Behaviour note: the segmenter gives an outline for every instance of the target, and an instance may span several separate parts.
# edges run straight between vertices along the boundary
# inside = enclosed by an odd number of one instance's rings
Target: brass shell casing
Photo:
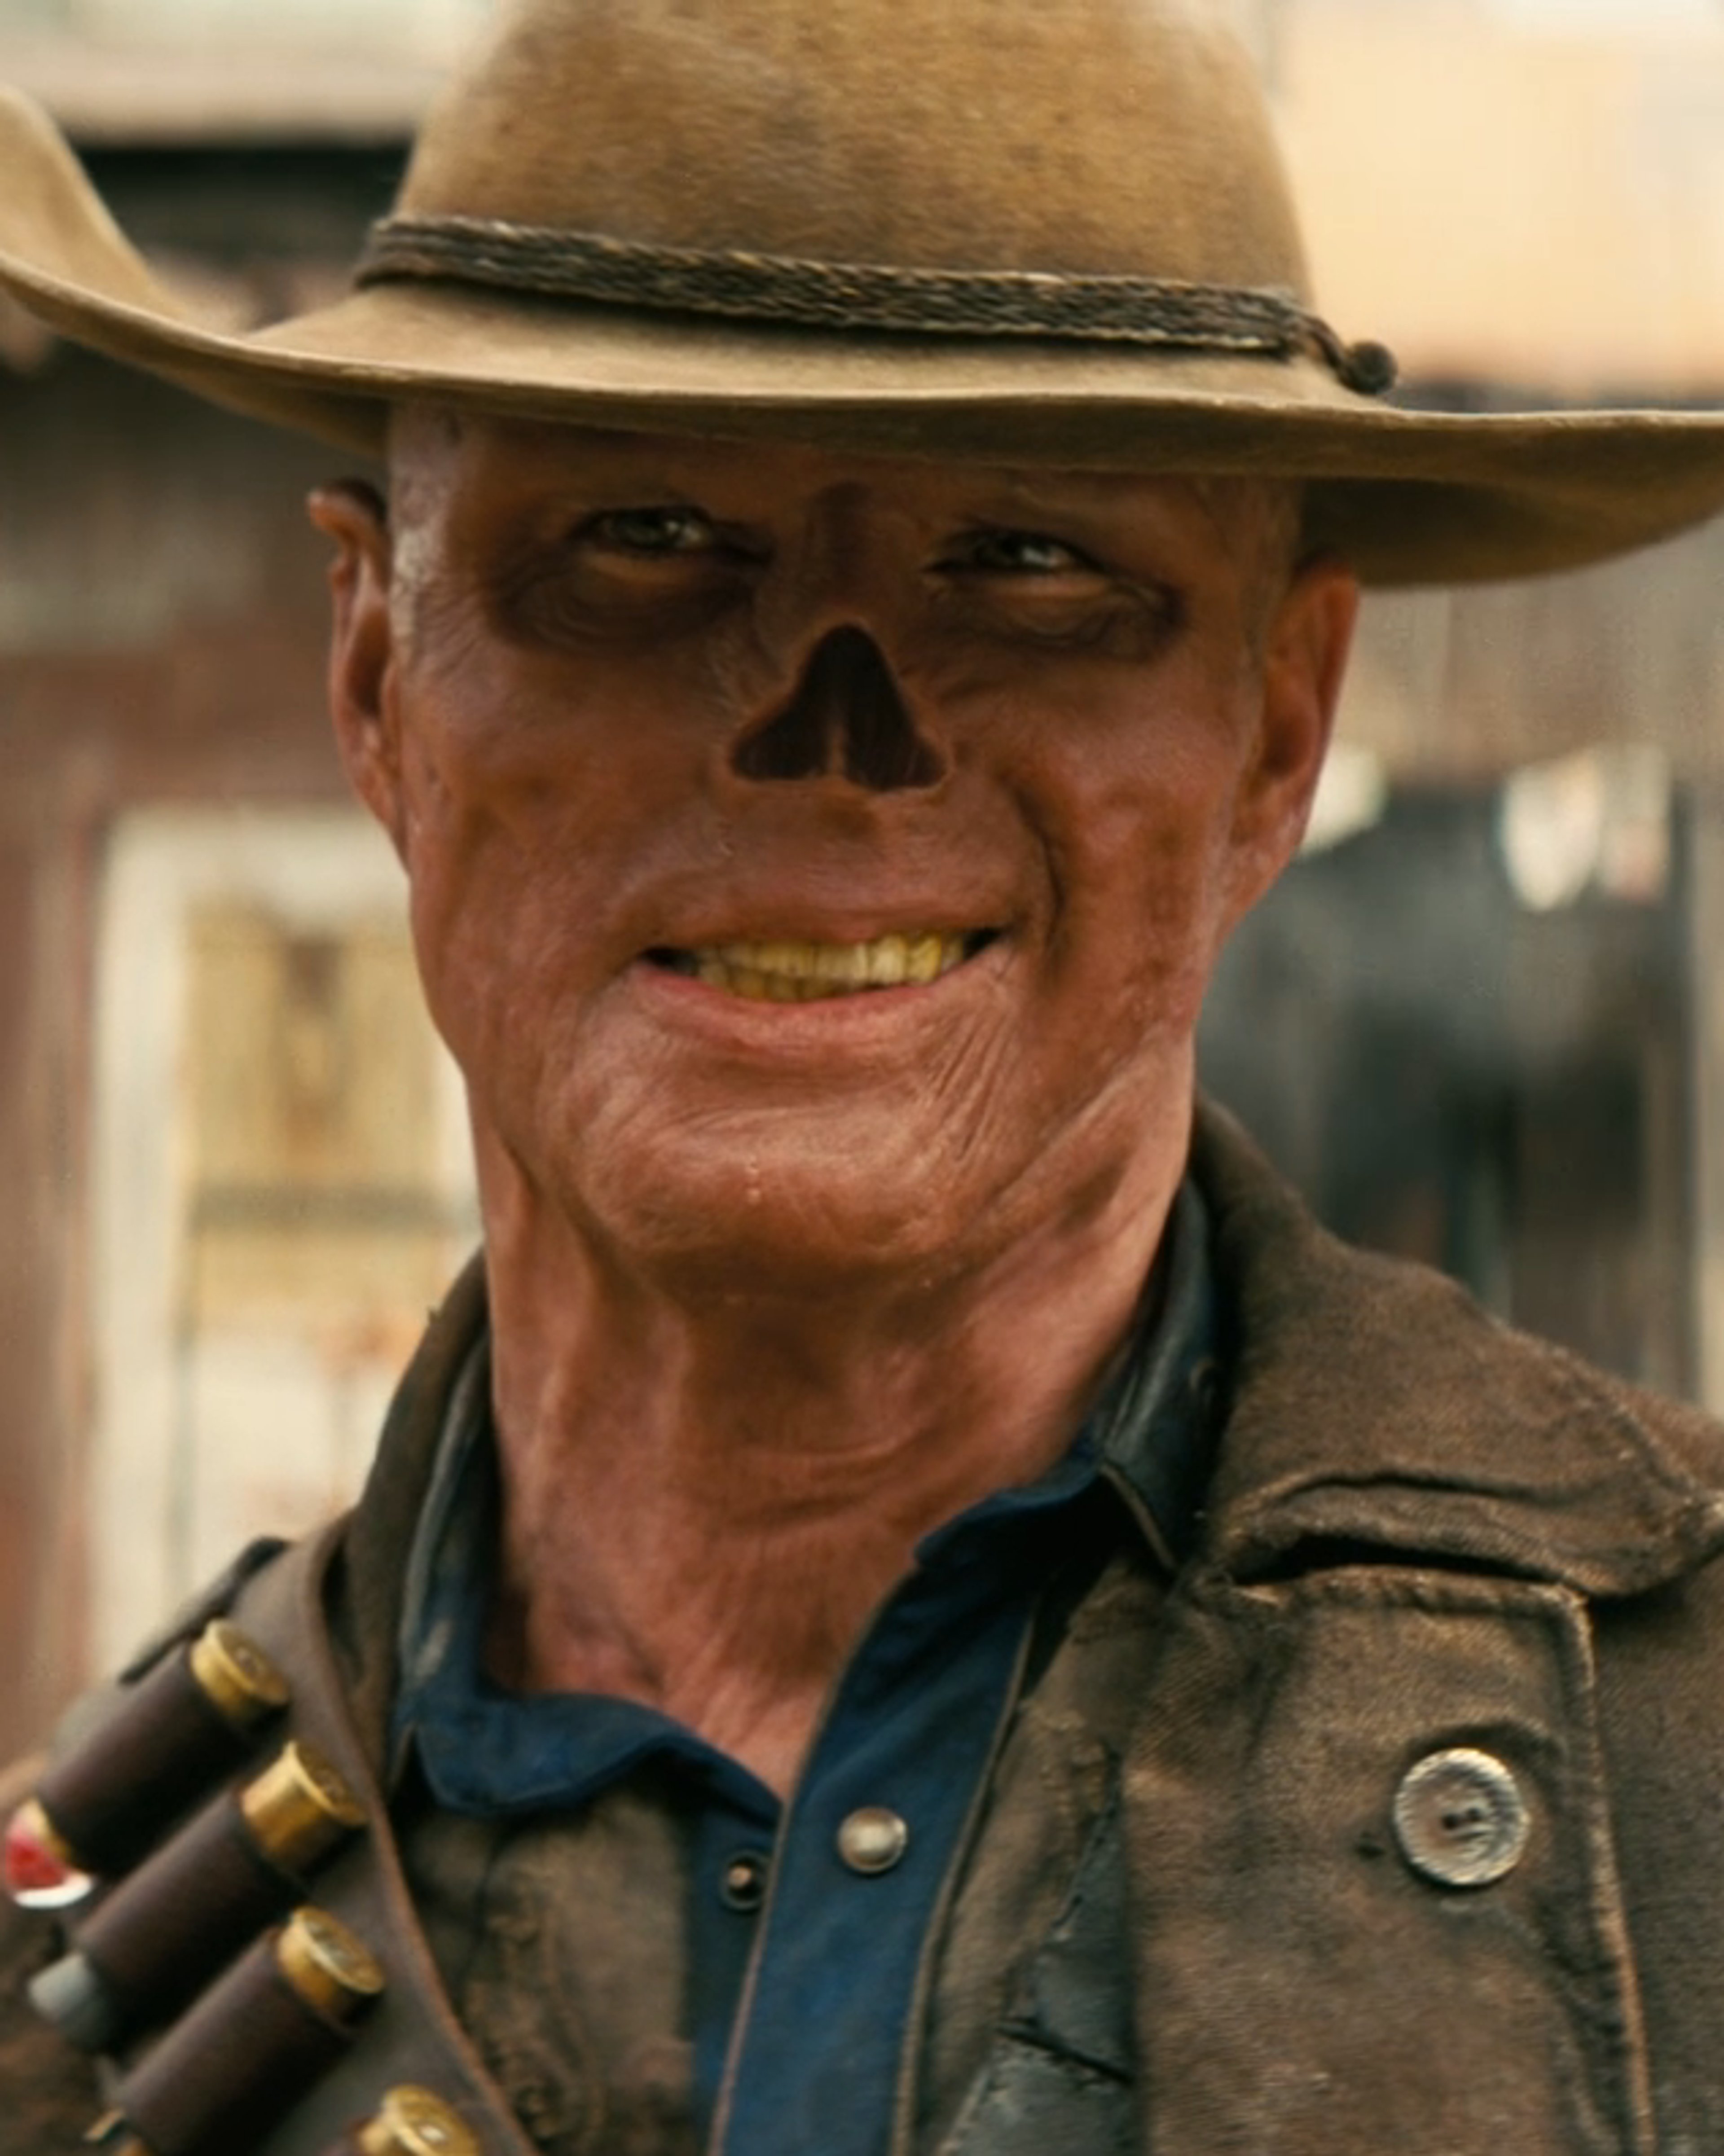
[[[367,1813],[337,1768],[316,1748],[296,1740],[289,1742],[275,1762],[243,1789],[238,1800],[246,1826],[262,1854],[281,1870],[297,1876],[310,1871],[341,1839],[367,1825]]]
[[[283,1978],[302,2002],[330,2023],[342,2028],[356,2020],[385,1988],[385,1976],[378,1962],[347,1928],[326,1912],[306,1906],[296,1911],[275,1941],[275,1959]]]
[[[234,1625],[218,1619],[192,1640],[164,1653],[119,1691],[82,1738],[48,1764],[33,1793],[59,1839],[70,1847],[77,1869],[109,1880],[128,1872],[170,1834],[193,1805],[229,1778],[242,1763],[261,1725],[287,1705],[289,1687],[268,1656]]]
[[[447,2103],[426,2089],[410,2083],[389,2090],[377,2116],[357,2133],[356,2144],[359,2156],[480,2156],[480,2143]]]
[[[18,1824],[40,1843],[50,1855],[69,1871],[80,1869],[77,1854],[61,1834],[40,1799],[33,1796],[20,1808]]]
[[[236,1732],[246,1732],[287,1705],[290,1691],[285,1680],[264,1650],[237,1626],[226,1619],[216,1619],[194,1640],[188,1654],[191,1673],[200,1691],[220,1715]]]
[[[121,2113],[112,2111],[97,2120],[84,2136],[85,2143],[102,2151],[102,2156],[154,2156],[154,2153],[139,2136],[128,2133],[122,2141],[114,2143],[112,2137],[126,2123]]]

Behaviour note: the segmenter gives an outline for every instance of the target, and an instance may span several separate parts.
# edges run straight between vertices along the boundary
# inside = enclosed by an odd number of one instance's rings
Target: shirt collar
[[[1178,1191],[1159,1255],[1117,1365],[1067,1454],[1034,1484],[998,1492],[924,1539],[916,1553],[922,1564],[936,1562],[956,1543],[994,1532],[1008,1520],[1048,1513],[1080,1496],[1099,1480],[1111,1483],[1160,1561],[1172,1570],[1193,1543],[1212,1465],[1219,1337],[1207,1204],[1189,1176]],[[399,1662],[403,1691],[411,1695],[436,1676],[470,1622],[491,1562],[497,1517],[496,1473],[491,1438],[489,1331],[476,1340],[450,1391],[430,1481],[411,1545],[402,1611]]]

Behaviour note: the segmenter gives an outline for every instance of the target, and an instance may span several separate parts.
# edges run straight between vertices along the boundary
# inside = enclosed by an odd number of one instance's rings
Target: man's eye
[[[972,532],[952,549],[942,567],[957,571],[978,571],[985,573],[1032,577],[1092,572],[1096,565],[1078,549],[1046,535],[1029,531],[992,529]]]
[[[718,543],[718,535],[711,521],[700,511],[685,507],[630,508],[603,513],[583,524],[578,536],[603,549],[622,554],[651,558],[684,556],[712,552]]]

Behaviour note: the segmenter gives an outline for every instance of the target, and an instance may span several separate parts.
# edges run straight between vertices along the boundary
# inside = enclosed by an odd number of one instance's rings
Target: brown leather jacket
[[[1116,1779],[1129,1917],[1114,1989],[1133,2018],[1142,2150],[1169,2156],[1695,2156],[1724,2151],[1724,1433],[1692,1411],[1644,1396],[1496,1325],[1444,1281],[1346,1249],[1326,1235],[1222,1118],[1201,1125],[1194,1165],[1212,1208],[1215,1261],[1233,1327],[1230,1407],[1197,1556],[1133,1622]],[[1017,2040],[988,1989],[990,1937],[1018,1921],[1009,1861],[960,1894],[935,1959],[921,2075],[983,2072],[986,2105],[906,2107],[897,2148],[1010,2156],[1066,2144],[1035,2119],[1060,2061]],[[343,1535],[329,1584],[330,1625],[357,1743],[381,1751],[403,1559],[448,1384],[475,1321],[470,1294],[440,1315],[402,1389],[370,1486]],[[74,2150],[97,2107],[89,2074],[17,2004],[23,1975],[51,1950],[42,1920],[13,1918],[0,1935],[0,2156]],[[1515,1820],[1466,1818],[1467,1783],[1418,1812],[1419,1764],[1455,1751],[1493,1761],[1520,1809]],[[1100,1626],[1076,1623],[1067,1681],[1094,1681]],[[1478,1840],[1506,1866],[1487,1885],[1457,1884],[1455,1866]]]

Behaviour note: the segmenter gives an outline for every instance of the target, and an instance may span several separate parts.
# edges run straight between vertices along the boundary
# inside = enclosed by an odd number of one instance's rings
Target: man
[[[1550,568],[1651,538],[1724,501],[1724,431],[1678,415],[1444,421],[1383,406],[1386,356],[1344,344],[1300,301],[1297,248],[1249,69],[1219,11],[1175,0],[947,1],[931,16],[799,0],[526,0],[434,118],[349,300],[248,339],[201,326],[148,279],[35,117],[13,111],[0,278],[64,331],[272,418],[387,448],[388,493],[333,485],[313,505],[336,549],[331,705],[347,769],[403,861],[427,999],[469,1089],[485,1245],[409,1373],[357,1514],[310,1551],[251,1553],[20,1787],[1,2065],[17,2150],[140,2149],[845,2152],[1690,2152],[1724,2148],[1724,1717],[1718,1712],[1724,1455],[1711,1428],[1496,1329],[1447,1286],[1333,1245],[1219,1116],[1193,1115],[1193,1028],[1219,947],[1296,850],[1322,761],[1362,576],[1379,582]]]

